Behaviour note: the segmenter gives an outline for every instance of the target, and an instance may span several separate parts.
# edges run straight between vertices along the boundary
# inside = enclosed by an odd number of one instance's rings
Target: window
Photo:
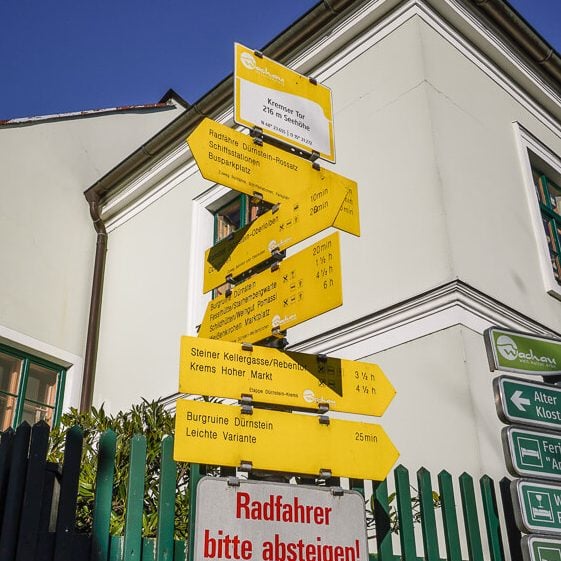
[[[215,244],[240,228],[250,223],[273,206],[260,200],[255,200],[244,194],[239,194],[218,209],[214,214],[214,242]],[[214,290],[213,296],[215,297],[225,292],[231,286],[227,283]]]
[[[0,345],[0,430],[4,430],[10,427],[16,428],[21,422],[27,421],[31,426],[42,419],[52,427],[57,424],[61,409],[66,369],[57,365],[4,345]]]
[[[542,221],[549,251],[549,255],[554,276],[558,284],[561,284],[561,247],[560,243],[561,239],[561,187],[539,169],[532,167],[532,175],[535,188],[539,203]]]

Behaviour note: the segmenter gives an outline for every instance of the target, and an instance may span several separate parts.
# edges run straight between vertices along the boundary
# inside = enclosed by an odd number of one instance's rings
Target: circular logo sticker
[[[313,391],[309,389],[306,390],[305,389],[302,395],[303,395],[303,399],[308,403],[314,403],[315,401],[315,395]]]
[[[499,352],[505,359],[510,360],[515,360],[518,355],[518,351],[516,343],[507,335],[502,335],[497,338],[496,345]]]
[[[249,53],[245,52],[240,55],[240,59],[242,63],[246,68],[250,70],[254,70],[256,67],[256,63],[254,57]]]

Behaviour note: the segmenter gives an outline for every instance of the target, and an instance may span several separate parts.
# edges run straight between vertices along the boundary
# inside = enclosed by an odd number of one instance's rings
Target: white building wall
[[[459,50],[435,31],[426,16],[412,15],[394,30],[343,64],[324,81],[333,91],[337,161],[333,169],[358,181],[362,236],[358,238],[342,233],[343,306],[290,330],[288,340],[299,350],[314,352],[335,351],[336,356],[378,362],[396,386],[397,397],[381,421],[402,454],[401,462],[411,468],[504,475],[500,432],[481,332],[498,317],[519,326],[533,322],[561,332],[557,301],[546,294],[540,272],[534,230],[512,121],[520,121],[551,147],[561,147],[561,137],[531,114],[531,109],[501,81],[488,75],[491,64],[481,69],[470,54]],[[201,321],[205,300],[200,292],[203,252],[213,239],[210,215],[198,199],[214,186],[192,168],[186,151],[182,179],[130,212],[114,219],[110,236],[94,404],[105,403],[113,412],[143,398],[153,399],[174,393],[177,389],[179,338],[184,333],[194,334],[195,325]],[[358,340],[340,342],[362,319],[395,312],[395,327],[373,335],[364,328]],[[455,280],[470,285],[475,291],[453,289]],[[437,291],[444,287],[432,301],[423,295]]]
[[[427,86],[437,170],[441,182],[446,213],[446,226],[451,246],[454,275],[476,288],[559,332],[561,328],[560,303],[546,293],[539,263],[536,233],[532,224],[527,191],[519,155],[514,121],[520,123],[554,151],[561,155],[561,138],[558,132],[546,126],[529,111],[527,105],[519,102],[471,60],[448,43],[431,28],[422,24],[422,44],[427,72]],[[531,204],[537,207],[537,200],[530,196]]]
[[[52,121],[36,121],[14,126],[0,127],[0,168],[2,175],[0,194],[0,253],[2,257],[2,273],[0,277],[0,341],[40,355],[63,365],[72,367],[67,380],[65,406],[79,403],[82,368],[89,309],[96,236],[83,190],[103,175],[178,114],[178,108],[171,107],[157,112],[117,113],[77,118],[58,118]]]

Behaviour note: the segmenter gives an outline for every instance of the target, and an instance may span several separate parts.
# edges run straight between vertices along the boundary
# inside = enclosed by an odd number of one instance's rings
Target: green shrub
[[[116,433],[117,439],[113,496],[110,530],[111,534],[122,535],[124,530],[126,503],[126,491],[129,472],[129,457],[132,437],[136,434],[142,434],[146,437],[147,449],[143,523],[143,536],[148,537],[155,537],[157,529],[160,463],[160,444],[163,437],[174,433],[175,414],[164,409],[160,403],[143,400],[140,404],[132,406],[130,410],[111,415],[107,414],[102,406],[98,409],[92,407],[91,411],[82,413],[73,408],[61,417],[60,425],[51,432],[49,460],[61,464],[64,456],[64,443],[67,430],[73,426],[78,425],[83,429],[84,439],[77,506],[76,531],[90,533],[92,527],[98,442],[102,433],[110,429]],[[189,494],[188,490],[189,472],[189,463],[177,463],[176,501],[175,506],[175,539],[186,539],[187,535]]]

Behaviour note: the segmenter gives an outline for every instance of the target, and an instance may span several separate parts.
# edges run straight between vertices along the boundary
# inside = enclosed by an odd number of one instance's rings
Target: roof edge
[[[152,158],[158,157],[180,140],[186,138],[204,117],[211,116],[225,109],[231,101],[231,94],[233,87],[233,75],[231,74],[192,105],[188,106],[184,112],[86,190],[84,194],[88,200],[96,199],[101,200],[113,187],[132,175],[140,173]],[[512,41],[535,63],[539,65],[557,90],[561,91],[561,57],[506,0],[462,0],[468,5],[472,6],[493,22],[496,27]],[[286,30],[269,42],[261,51],[269,57],[282,62],[287,59],[289,55],[302,49],[317,37],[328,26],[336,24],[351,9],[367,3],[368,0],[322,0]]]
[[[84,193],[87,200],[102,199],[113,187],[129,176],[141,172],[150,160],[163,154],[166,150],[185,137],[206,117],[217,113],[231,102],[231,95],[233,88],[233,75],[231,74],[192,105],[188,106],[184,112],[91,186]],[[318,32],[342,18],[344,12],[352,6],[364,4],[367,0],[324,0],[313,7],[291,26],[265,46],[262,51],[266,56],[279,60],[284,59],[295,47],[300,49],[311,41]]]

